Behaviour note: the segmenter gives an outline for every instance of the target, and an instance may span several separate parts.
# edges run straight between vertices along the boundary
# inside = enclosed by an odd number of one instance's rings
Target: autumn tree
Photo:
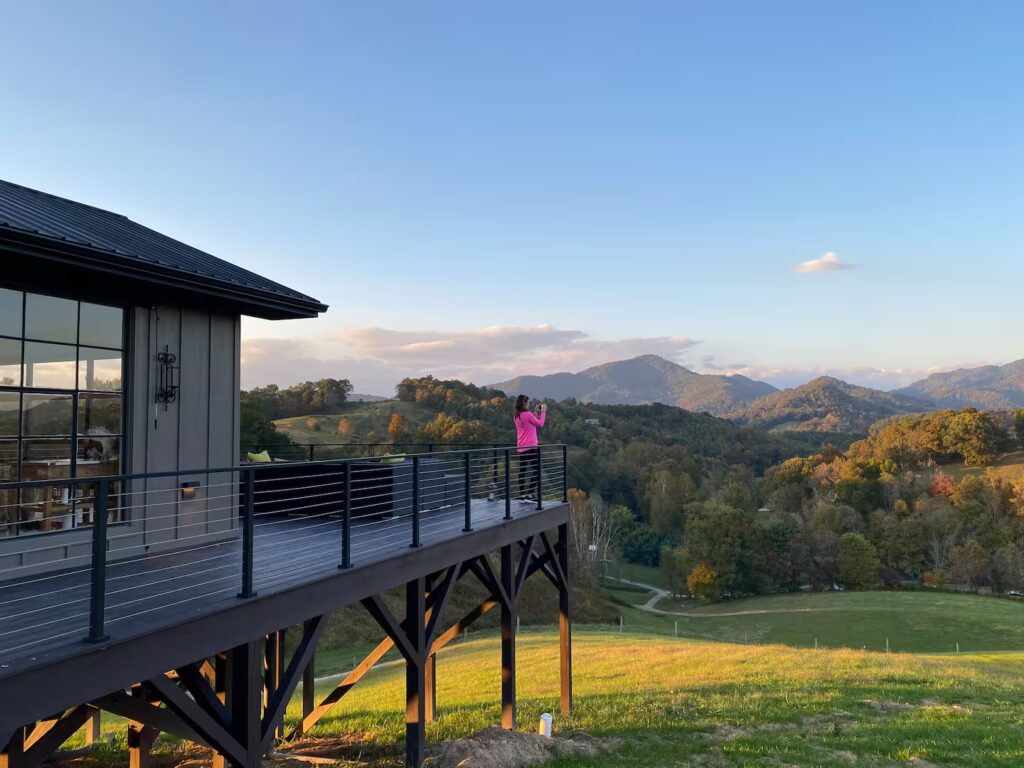
[[[861,534],[851,532],[843,535],[841,541],[841,549],[838,561],[838,577],[841,584],[848,589],[867,589],[878,585],[881,568],[881,564],[874,546]]]
[[[399,442],[404,438],[407,428],[405,416],[397,412],[391,414],[388,429],[389,436],[393,442]]]
[[[708,561],[702,561],[693,568],[687,577],[686,581],[688,593],[702,602],[708,603],[717,601],[722,594],[718,586],[718,575]]]

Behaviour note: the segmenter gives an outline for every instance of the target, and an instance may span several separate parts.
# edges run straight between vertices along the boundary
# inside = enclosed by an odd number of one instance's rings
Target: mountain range
[[[986,409],[1003,409],[1024,407],[1024,358],[1001,366],[992,365],[933,374],[896,392],[900,394],[929,398],[939,407],[959,408],[969,406]]]
[[[865,432],[872,423],[890,416],[946,408],[977,407],[985,410],[1024,407],[1024,359],[1001,366],[988,366],[933,374],[904,388],[890,392],[855,385],[827,376],[784,391],[741,375],[703,375],[652,354],[636,358],[604,364],[576,373],[560,373],[544,376],[524,376],[490,386],[514,395],[522,392],[533,398],[572,399],[599,404],[624,404],[639,405],[657,402],[723,417],[738,423],[771,430],[858,433]]]
[[[699,374],[656,355],[644,355],[632,359],[604,364],[576,373],[559,373],[543,376],[523,376],[491,386],[512,395],[523,393],[535,399],[548,398],[560,401],[571,398],[584,402],[607,405],[643,405],[657,402],[697,412],[707,412],[713,415],[724,415],[777,391],[772,385],[739,375],[728,376]]]

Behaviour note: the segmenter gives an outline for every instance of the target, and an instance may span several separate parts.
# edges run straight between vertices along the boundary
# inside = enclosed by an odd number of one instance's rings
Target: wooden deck
[[[307,518],[280,515],[258,518],[255,530],[254,585],[258,596],[244,600],[237,597],[241,586],[242,548],[238,538],[110,563],[107,568],[106,629],[112,645],[229,610],[243,603],[257,603],[295,588],[349,575],[355,580],[370,567],[412,552],[423,552],[425,570],[433,568],[426,556],[440,544],[474,536],[463,532],[465,512],[462,506],[421,513],[421,548],[411,551],[412,518],[356,520],[352,522],[351,569],[339,571],[342,555],[342,521],[336,517]],[[83,640],[88,633],[90,600],[90,568],[82,567],[65,572],[0,583],[0,689],[4,678],[54,657],[65,658],[96,649]],[[471,512],[474,533],[507,526],[504,501],[473,500]],[[528,518],[538,527],[553,509],[564,509],[562,502],[546,502],[542,511],[534,503],[512,502],[513,522]]]

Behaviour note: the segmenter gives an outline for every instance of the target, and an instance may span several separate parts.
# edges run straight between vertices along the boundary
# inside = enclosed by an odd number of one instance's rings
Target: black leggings
[[[520,497],[530,494],[536,494],[537,490],[537,483],[539,471],[539,452],[537,448],[531,448],[518,453],[519,464],[518,475],[518,492]]]

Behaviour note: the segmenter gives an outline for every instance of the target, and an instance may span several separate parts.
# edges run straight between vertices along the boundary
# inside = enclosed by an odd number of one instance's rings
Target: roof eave
[[[288,296],[203,275],[94,248],[39,234],[0,228],[0,249],[35,256],[57,262],[88,268],[158,285],[177,287],[192,293],[227,299],[249,308],[241,314],[268,319],[291,319],[314,318],[328,309],[327,305],[313,299]]]

